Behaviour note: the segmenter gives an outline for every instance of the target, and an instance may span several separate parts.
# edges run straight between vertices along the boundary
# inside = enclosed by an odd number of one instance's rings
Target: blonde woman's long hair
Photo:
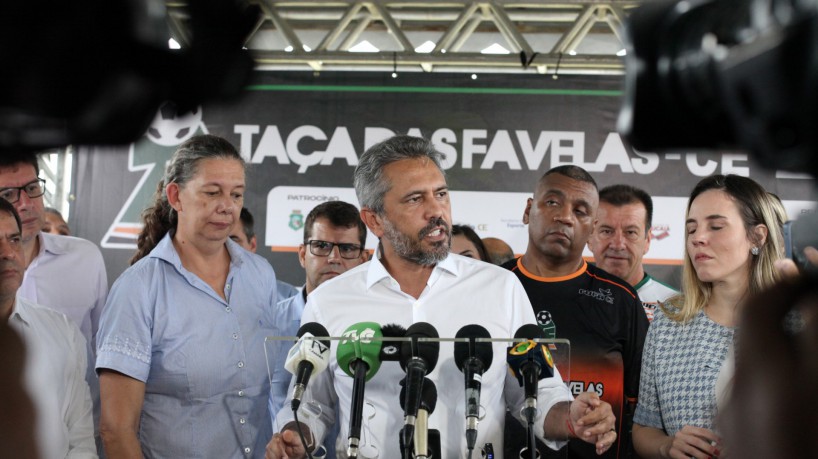
[[[691,203],[703,192],[711,190],[721,190],[733,199],[741,215],[748,239],[759,248],[759,255],[751,255],[751,261],[749,285],[749,294],[755,294],[773,285],[779,277],[773,262],[782,257],[783,249],[782,244],[783,238],[776,207],[772,197],[756,182],[750,178],[732,175],[715,175],[702,179],[694,188],[689,198],[686,215],[689,214]],[[687,242],[685,238],[685,252],[682,279],[682,294],[669,300],[666,305],[660,304],[662,311],[671,319],[677,322],[686,323],[693,319],[705,306],[709,301],[712,293],[712,283],[700,281],[687,253]],[[766,225],[768,232],[765,242],[758,241],[753,229],[758,224]]]

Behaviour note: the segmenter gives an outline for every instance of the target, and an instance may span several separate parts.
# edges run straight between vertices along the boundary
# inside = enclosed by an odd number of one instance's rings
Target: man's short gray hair
[[[379,214],[383,213],[384,207],[384,196],[390,189],[392,185],[383,178],[383,171],[386,165],[398,161],[408,159],[427,158],[431,160],[445,176],[441,163],[444,155],[436,149],[430,141],[423,138],[404,135],[396,135],[369,148],[359,159],[359,163],[354,173],[354,185],[357,197],[362,208],[366,207]]]

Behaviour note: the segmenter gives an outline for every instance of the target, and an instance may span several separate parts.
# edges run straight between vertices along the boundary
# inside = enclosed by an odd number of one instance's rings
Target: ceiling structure
[[[346,70],[400,72],[479,72],[606,75],[623,73],[622,55],[624,51],[622,25],[629,11],[640,3],[634,0],[464,1],[397,1],[311,0],[301,1],[249,0],[261,8],[263,17],[245,43],[262,70]],[[167,8],[171,35],[183,48],[190,40],[185,2],[168,1]]]

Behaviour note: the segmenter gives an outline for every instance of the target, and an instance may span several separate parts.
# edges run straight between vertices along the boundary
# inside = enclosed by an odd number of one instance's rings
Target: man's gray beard
[[[384,238],[389,241],[397,255],[407,260],[422,266],[433,266],[447,258],[450,251],[451,243],[451,231],[448,224],[441,220],[432,223],[428,226],[436,226],[441,225],[445,226],[449,236],[447,240],[439,242],[431,251],[424,251],[421,244],[421,241],[427,232],[428,227],[421,230],[416,241],[400,232],[388,219],[384,218]]]

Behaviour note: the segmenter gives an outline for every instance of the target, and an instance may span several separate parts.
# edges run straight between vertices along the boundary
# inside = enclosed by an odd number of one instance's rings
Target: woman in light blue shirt
[[[97,342],[102,408],[100,428],[108,457],[201,457],[224,458],[257,457],[264,454],[264,446],[271,433],[271,420],[266,408],[269,386],[264,350],[264,336],[277,334],[272,319],[276,302],[276,278],[270,265],[262,258],[243,250],[228,237],[234,224],[238,224],[245,190],[245,163],[232,145],[219,137],[207,135],[190,138],[176,150],[158,187],[154,206],[143,212],[144,226],[138,240],[138,250],[129,269],[113,284],[101,322]]]

